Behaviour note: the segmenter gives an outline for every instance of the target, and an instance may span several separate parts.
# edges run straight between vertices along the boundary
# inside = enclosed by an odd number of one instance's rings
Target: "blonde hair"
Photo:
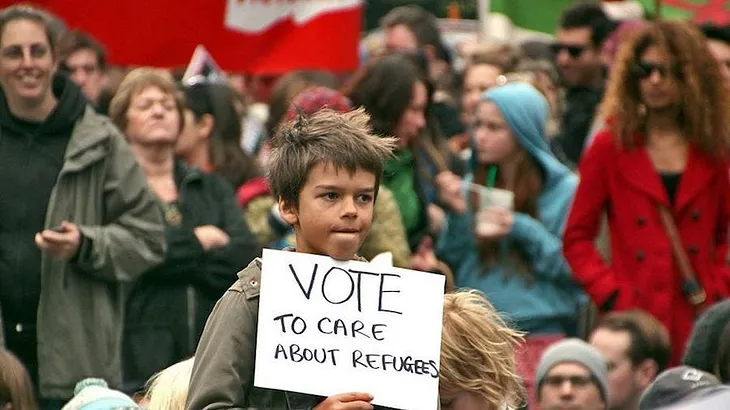
[[[442,399],[452,397],[465,391],[481,397],[489,409],[501,409],[505,407],[517,407],[523,402],[524,392],[521,380],[516,371],[515,349],[522,340],[522,334],[510,328],[482,293],[475,290],[464,290],[444,295],[443,324],[441,348],[439,392]]]
[[[191,377],[194,361],[194,357],[183,361],[179,362],[167,368],[151,377],[147,384],[147,392],[143,400],[146,404],[146,410],[184,410],[188,392],[188,387]]]
[[[171,74],[167,71],[160,69],[144,67],[131,70],[123,79],[110,103],[109,112],[109,116],[114,124],[125,134],[128,120],[127,113],[134,97],[150,86],[158,88],[165,93],[173,97],[179,117],[179,131],[181,132],[184,126],[185,116],[185,105],[182,93],[180,93]]]
[[[487,44],[481,43],[476,45],[473,51],[466,61],[467,64],[464,73],[474,66],[483,65],[489,65],[494,66],[500,69],[504,73],[513,72],[521,62],[523,57],[519,50],[508,44]]]

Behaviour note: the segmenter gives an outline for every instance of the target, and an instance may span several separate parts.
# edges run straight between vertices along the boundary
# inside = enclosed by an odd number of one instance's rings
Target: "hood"
[[[527,83],[511,83],[506,85],[493,88],[484,93],[481,97],[481,101],[489,101],[495,104],[518,142],[538,163],[546,174],[546,188],[562,179],[566,175],[572,172],[556,158],[552,152],[545,131],[549,116],[549,104],[539,91]],[[476,165],[477,157],[476,149],[472,157],[472,166]]]
[[[80,88],[73,83],[69,78],[61,74],[56,74],[52,81],[52,91],[57,100],[57,105],[44,122],[40,125],[35,134],[40,136],[45,135],[53,136],[63,134],[70,133],[77,121],[84,115],[85,109],[88,103],[82,93]],[[19,133],[23,134],[23,120],[17,118],[11,115],[4,92],[0,92],[0,126],[15,130]]]

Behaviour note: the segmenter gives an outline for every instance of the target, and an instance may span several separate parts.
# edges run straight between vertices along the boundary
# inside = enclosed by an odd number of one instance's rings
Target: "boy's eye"
[[[369,194],[360,194],[362,195],[358,195],[357,198],[358,202],[363,203],[368,203],[372,202],[373,198],[373,196]]]
[[[332,192],[329,192],[324,194],[323,193],[322,197],[327,200],[335,200],[339,197],[338,196],[336,193]]]

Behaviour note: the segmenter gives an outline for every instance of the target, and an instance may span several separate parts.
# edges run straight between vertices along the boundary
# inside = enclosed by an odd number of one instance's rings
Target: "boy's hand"
[[[367,393],[346,393],[342,394],[331,396],[324,400],[324,401],[314,408],[314,410],[370,410],[374,407],[369,403],[373,400],[373,396]]]

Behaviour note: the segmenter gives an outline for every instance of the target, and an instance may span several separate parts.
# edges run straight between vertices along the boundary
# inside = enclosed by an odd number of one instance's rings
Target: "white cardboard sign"
[[[402,409],[436,410],[438,401],[438,384],[443,302],[444,277],[439,275],[354,261],[342,262],[322,256],[264,249],[263,254],[254,385],[260,387],[325,396],[350,392],[364,392],[374,395],[373,404]]]

